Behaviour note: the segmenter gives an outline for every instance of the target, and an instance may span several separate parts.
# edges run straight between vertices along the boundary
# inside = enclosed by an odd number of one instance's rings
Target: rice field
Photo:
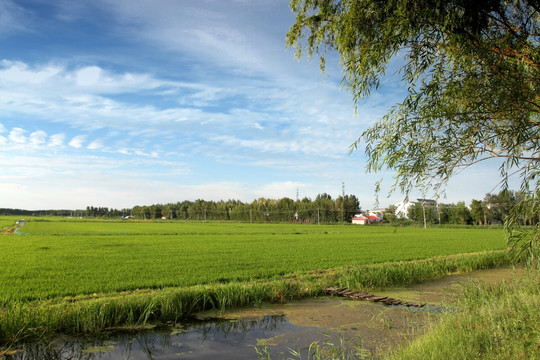
[[[1,235],[0,239],[3,261],[0,271],[0,355],[3,347],[37,339],[47,340],[59,333],[75,335],[93,333],[117,327],[141,327],[150,322],[176,322],[201,310],[229,308],[268,301],[277,302],[323,295],[329,285],[361,290],[409,284],[442,277],[453,272],[469,271],[509,264],[510,258],[504,249],[505,241],[502,229],[468,228],[436,228],[426,229],[409,227],[295,224],[204,222],[83,220],[52,218],[32,218],[18,231],[20,235]],[[0,217],[0,223],[9,221]]]
[[[0,273],[0,307],[12,301],[29,301],[98,293],[110,293],[140,289],[155,289],[271,278],[291,273],[323,270],[348,266],[415,260],[455,254],[503,249],[505,245],[503,232],[499,229],[396,228],[389,226],[318,225],[308,224],[258,224],[236,223],[101,221],[46,219],[28,220],[20,230],[24,235],[0,236],[0,245],[4,260]]]

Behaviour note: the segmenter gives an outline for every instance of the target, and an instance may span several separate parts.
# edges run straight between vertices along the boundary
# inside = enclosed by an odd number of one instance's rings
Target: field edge
[[[339,268],[290,274],[269,279],[238,282],[221,283],[154,290],[140,290],[109,294],[103,294],[28,302],[13,301],[0,311],[0,344],[5,350],[24,342],[50,339],[59,334],[77,335],[97,333],[104,330],[122,327],[139,327],[151,323],[175,323],[191,316],[200,311],[216,309],[222,311],[231,308],[266,302],[280,302],[324,295],[327,286],[346,287],[355,290],[380,289],[392,286],[406,285],[444,277],[452,273],[466,272],[503,266],[511,263],[511,258],[506,251],[500,250],[438,257],[421,260],[395,262],[370,265],[347,266]]]

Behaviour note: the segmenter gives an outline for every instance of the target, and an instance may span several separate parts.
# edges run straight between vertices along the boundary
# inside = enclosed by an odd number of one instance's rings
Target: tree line
[[[73,217],[82,217],[86,215],[86,211],[84,210],[55,209],[43,210],[28,210],[22,209],[4,208],[0,208],[0,214],[4,216],[50,216]]]
[[[329,194],[321,193],[313,200],[306,197],[296,201],[287,197],[279,199],[261,198],[248,202],[237,200],[217,201],[197,200],[163,204],[139,205],[129,208],[119,209],[104,207],[87,206],[85,210],[28,210],[0,208],[0,214],[18,216],[52,216],[75,217],[116,218],[126,217],[144,220],[160,219],[164,218],[169,219],[205,221],[273,222],[326,223],[351,222],[354,215],[362,212],[359,200],[355,195],[340,196],[334,199]],[[392,205],[385,209],[384,222],[408,221],[415,223],[423,223],[425,214],[427,224],[485,225],[494,224],[502,224],[513,208],[522,201],[524,195],[521,191],[504,190],[496,194],[487,193],[482,201],[474,199],[468,205],[464,202],[432,205],[418,202],[409,207],[406,218],[396,213],[397,207]],[[536,225],[540,219],[523,215],[521,223],[525,225]]]
[[[511,212],[514,207],[521,203],[525,196],[521,191],[503,190],[496,194],[487,193],[483,200],[479,200],[473,199],[469,205],[464,202],[460,202],[449,204],[426,205],[418,202],[408,208],[407,220],[414,222],[423,223],[425,214],[427,224],[451,224],[476,225],[503,224]],[[400,220],[398,215],[396,215],[396,206],[390,206],[385,213],[385,220],[391,222]],[[540,219],[533,217],[528,217],[524,214],[521,219],[522,225],[534,225],[538,223]]]
[[[206,221],[210,220],[219,221],[268,222],[300,222],[311,223],[350,222],[355,214],[361,210],[358,198],[354,195],[345,195],[334,199],[329,195],[325,193],[319,195],[313,200],[307,197],[296,201],[287,197],[279,199],[260,198],[248,203],[237,200],[217,201],[208,201],[200,199],[193,201],[184,201],[175,203],[157,204],[146,206],[135,206],[131,209],[130,216],[137,219],[158,219],[162,218],[173,219]]]

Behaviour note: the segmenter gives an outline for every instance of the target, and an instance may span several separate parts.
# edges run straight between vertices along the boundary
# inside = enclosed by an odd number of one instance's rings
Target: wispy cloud
[[[333,157],[341,144],[323,139],[331,135],[336,135],[333,139],[341,139],[343,135],[333,131],[352,118],[352,109],[345,113],[329,97],[322,98],[318,105],[309,100],[310,88],[304,93],[293,92],[291,88],[271,88],[255,94],[247,84],[238,86],[233,90],[199,84],[156,79],[147,74],[122,73],[115,74],[96,66],[70,70],[67,66],[30,66],[24,63],[4,60],[0,76],[0,110],[9,113],[42,118],[47,121],[60,122],[83,132],[107,129],[133,137],[161,137],[166,140],[172,134],[182,137],[202,134],[216,145],[222,144],[229,148],[233,147],[257,149],[258,153],[308,153],[314,149]],[[153,91],[162,98],[182,98],[178,106],[157,108],[152,101],[146,103],[128,99],[118,101],[108,95],[130,94],[137,91]],[[244,102],[251,100],[247,108],[237,108],[237,98]],[[76,147],[80,145],[83,137],[72,138],[71,146]],[[28,89],[26,79],[34,79],[34,86]],[[164,97],[160,93],[166,87],[169,93]],[[320,124],[327,128],[315,130]],[[96,149],[96,143],[88,149]]]
[[[78,135],[74,137],[73,137],[68,144],[70,146],[78,149],[81,148],[86,140],[86,135]]]
[[[29,139],[29,145],[32,147],[38,147],[46,143],[47,137],[47,133],[41,130],[39,130],[30,134]]]
[[[31,13],[26,10],[21,6],[17,4],[11,0],[4,0],[0,2],[0,36],[15,32],[25,31],[29,31],[29,25],[31,21],[32,17]]]
[[[101,139],[97,139],[88,144],[86,148],[90,150],[97,150],[103,148],[103,142]]]
[[[54,134],[50,136],[48,145],[52,147],[57,147],[62,146],[64,142],[65,136],[64,134]]]

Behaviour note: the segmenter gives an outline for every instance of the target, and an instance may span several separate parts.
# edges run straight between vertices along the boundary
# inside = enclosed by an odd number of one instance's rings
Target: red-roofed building
[[[352,222],[354,224],[364,225],[368,224],[377,223],[381,221],[382,220],[378,217],[373,215],[368,215],[358,214],[353,217]]]

